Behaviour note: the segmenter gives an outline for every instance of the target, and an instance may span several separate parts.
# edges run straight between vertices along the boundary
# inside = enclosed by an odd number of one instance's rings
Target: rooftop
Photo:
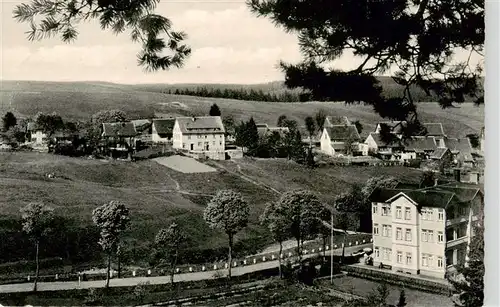
[[[345,116],[327,116],[325,119],[325,126],[330,125],[351,125],[351,123],[349,119]]]
[[[165,118],[163,119],[154,119],[153,121],[153,125],[156,131],[159,135],[169,135],[173,134],[173,128],[175,124],[175,118]]]
[[[220,116],[202,116],[200,117],[177,117],[176,120],[182,133],[185,134],[212,133],[225,133],[224,125]]]
[[[426,128],[428,137],[429,136],[439,136],[444,137],[445,135],[443,127],[441,123],[423,123],[422,125]]]
[[[328,135],[332,141],[345,141],[351,138],[355,141],[359,141],[360,140],[360,136],[355,125],[336,125],[329,127],[325,127],[326,132],[327,130]]]
[[[114,123],[103,123],[103,134],[101,134],[105,137],[131,137],[136,136],[137,133],[133,123],[131,122],[118,122]]]
[[[418,137],[413,137],[405,141],[405,150],[408,151],[422,152],[427,151],[433,151],[437,148],[437,144],[434,137],[426,137],[416,136]]]

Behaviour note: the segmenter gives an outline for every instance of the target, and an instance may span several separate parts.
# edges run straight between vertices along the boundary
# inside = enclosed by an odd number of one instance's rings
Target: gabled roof
[[[156,131],[159,135],[169,135],[173,134],[173,128],[175,124],[176,119],[174,118],[168,118],[164,119],[154,119],[153,121],[153,125]]]
[[[139,119],[137,120],[133,120],[131,121],[133,124],[137,132],[141,131],[142,132],[150,128],[152,123],[151,120],[147,119]]]
[[[385,147],[396,148],[403,147],[403,146],[398,138],[397,138],[395,134],[393,140],[390,144],[388,144],[382,140],[380,133],[375,133],[371,132],[369,136],[371,136],[379,148],[380,147]]]
[[[460,138],[462,139],[454,138],[446,138],[445,140],[445,144],[447,148],[449,148],[452,152],[453,153],[460,153],[458,152],[465,153],[471,153],[473,152],[471,144],[469,139],[467,138]]]
[[[446,152],[450,150],[447,148],[438,148],[431,154],[430,158],[433,159],[442,159]]]
[[[287,127],[271,127],[266,124],[263,125],[265,125],[264,127],[261,123],[261,126],[257,128],[259,135],[259,136],[264,137],[269,135],[275,132],[279,134],[282,138],[283,137],[285,133],[289,131],[289,128]]]
[[[455,196],[455,193],[447,191],[429,190],[420,189],[416,190],[390,189],[376,189],[370,197],[370,202],[390,202],[403,195],[410,199],[417,204],[419,209],[425,207],[446,208],[447,206]]]
[[[355,141],[359,141],[360,140],[360,136],[355,125],[335,125],[333,126],[324,128],[328,134],[328,137],[329,135],[331,141],[344,141],[350,138],[351,138]]]
[[[437,144],[434,137],[422,137],[418,136],[420,137],[413,137],[407,140],[406,139],[405,150],[408,151],[420,152],[429,151],[433,151],[437,148]]]
[[[443,127],[441,123],[423,123],[422,125],[426,128],[428,137],[429,136],[439,136],[444,137],[445,135]]]
[[[392,133],[398,134],[402,134],[402,125],[403,125],[407,122],[405,121],[382,121],[384,122],[379,122],[376,127],[378,127],[382,125],[383,124],[387,125],[391,130]]]
[[[450,202],[454,199],[459,202],[471,202],[482,191],[478,185],[455,183],[447,183],[425,188],[416,189],[411,187],[411,185],[407,185],[403,188],[390,189],[378,188],[373,191],[369,198],[370,202],[392,202],[399,194],[404,195],[409,198],[414,202],[418,204],[419,208],[424,207],[446,208]],[[402,187],[404,185],[397,185]]]
[[[185,134],[214,133],[225,133],[224,125],[220,116],[202,116],[200,117],[177,117],[176,120],[182,133]]]
[[[103,132],[102,136],[107,137],[132,137],[136,135],[137,134],[134,126],[132,122],[119,122],[115,123],[103,123]]]
[[[345,116],[327,116],[325,119],[325,127],[335,125],[351,125],[351,123],[349,119]]]

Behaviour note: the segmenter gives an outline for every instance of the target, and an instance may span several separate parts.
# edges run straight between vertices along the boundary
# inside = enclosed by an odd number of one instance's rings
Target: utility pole
[[[331,273],[330,280],[332,285],[333,283],[333,246],[334,229],[333,220],[333,209],[332,207],[331,214],[331,236],[330,249],[331,255],[330,259],[331,269]]]

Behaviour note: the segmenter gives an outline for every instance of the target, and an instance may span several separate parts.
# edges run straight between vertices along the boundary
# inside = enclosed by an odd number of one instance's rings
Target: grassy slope
[[[238,120],[246,119],[250,116],[254,117],[256,121],[274,124],[279,116],[283,114],[295,119],[302,123],[305,117],[311,115],[319,109],[324,109],[331,115],[344,115],[354,120],[360,120],[364,127],[364,136],[373,129],[376,122],[382,119],[374,113],[371,107],[360,105],[347,106],[343,103],[316,102],[304,103],[271,103],[169,95],[156,92],[147,92],[158,85],[131,86],[106,83],[78,82],[69,83],[55,82],[25,82],[3,81],[1,85],[0,100],[0,115],[11,109],[20,115],[31,116],[39,111],[48,112],[56,111],[66,118],[77,119],[86,119],[92,114],[100,110],[118,108],[133,114],[139,112],[154,112],[158,115],[167,114],[177,115],[206,114],[211,104],[217,103],[221,109],[224,115],[232,115]],[[452,136],[463,136],[468,133],[477,133],[484,124],[484,107],[476,107],[468,103],[456,108],[443,110],[436,103],[422,103],[418,105],[420,118],[425,122],[442,122],[447,133]]]
[[[21,207],[32,201],[42,201],[56,208],[59,214],[77,219],[85,223],[90,223],[92,209],[110,200],[122,200],[132,209],[132,225],[131,236],[140,240],[151,240],[160,227],[164,227],[174,219],[186,227],[199,247],[217,246],[225,243],[225,236],[221,233],[210,230],[202,220],[202,211],[209,197],[180,194],[175,189],[175,180],[179,183],[182,191],[198,193],[214,194],[218,189],[229,188],[240,191],[251,205],[251,225],[239,237],[252,236],[260,232],[257,223],[258,216],[267,202],[280,196],[263,187],[245,180],[231,171],[236,169],[234,162],[223,162],[219,164],[230,170],[200,174],[185,174],[177,172],[151,161],[143,161],[135,163],[117,162],[108,162],[65,157],[38,153],[0,153],[0,210],[4,216],[18,216]],[[372,175],[388,174],[407,179],[418,178],[420,172],[407,169],[395,168],[374,169],[361,167],[347,168],[329,167],[308,171],[292,163],[282,160],[270,161],[245,159],[240,162],[242,172],[247,176],[279,191],[300,188],[310,189],[316,192],[326,201],[346,190],[346,186],[354,182],[362,182]],[[56,179],[48,179],[43,176],[52,172],[56,175]]]

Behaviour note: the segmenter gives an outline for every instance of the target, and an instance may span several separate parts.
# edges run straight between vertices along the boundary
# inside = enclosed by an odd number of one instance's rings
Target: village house
[[[425,160],[430,159],[430,156],[434,153],[438,146],[434,137],[418,136],[403,141],[405,158],[408,160],[418,159]]]
[[[472,156],[473,151],[472,146],[468,138],[446,138],[444,141],[447,148],[449,148],[453,156],[454,164],[460,164],[467,167],[472,167],[475,165],[475,161],[473,155]]]
[[[136,141],[145,143],[146,144],[150,144],[152,141],[152,133],[151,129],[152,125],[152,121],[148,119],[136,119],[138,120],[133,120],[131,121],[137,133],[135,137]]]
[[[405,121],[386,121],[382,122],[379,122],[376,126],[374,133],[379,134],[382,130],[382,126],[384,126],[384,125],[388,127],[390,132],[396,136],[401,139],[402,137],[402,131],[403,125],[407,122]]]
[[[351,154],[355,152],[359,152],[359,148],[360,136],[357,129],[355,125],[334,125],[330,127],[325,127],[321,136],[320,145],[320,149],[323,153],[328,155],[333,156],[337,154]]]
[[[201,117],[180,117],[176,118],[173,130],[173,148],[185,150],[200,157],[207,157],[216,160],[225,160],[225,130],[220,116],[203,116]]]
[[[371,154],[380,156],[383,160],[397,160],[401,159],[401,154],[403,153],[404,147],[399,139],[394,135],[393,141],[389,143],[389,144],[382,140],[380,133],[375,133],[371,132],[368,136],[364,143],[367,147],[368,153]]]
[[[289,128],[287,127],[272,127],[265,123],[258,123],[257,125],[256,123],[258,133],[260,138],[264,138],[269,136],[275,132],[279,134],[281,136],[279,137],[284,137],[285,133],[289,132]]]
[[[444,131],[443,127],[441,123],[423,123],[422,125],[426,128],[427,134],[426,132],[426,136],[430,137],[434,137],[434,138],[440,147],[445,147],[444,142],[444,138],[445,140],[447,136]]]
[[[467,260],[468,247],[473,236],[472,225],[476,223],[484,205],[483,193],[479,186],[455,183],[450,183],[419,189],[376,189],[369,198],[372,203],[373,244],[374,254],[374,266],[389,268],[393,271],[411,274],[418,274],[444,279],[447,273],[453,273],[457,265],[464,264]]]
[[[26,137],[28,141],[29,142],[30,142],[34,145],[42,146],[47,144],[49,140],[47,134],[40,128],[33,122],[31,122],[27,124],[27,133]]]
[[[113,123],[102,123],[102,133],[101,135],[103,142],[101,147],[102,151],[108,154],[113,158],[130,158],[132,154],[136,147],[136,140],[135,138],[137,134],[133,122],[117,122]]]
[[[427,133],[424,135],[428,137],[433,137],[440,145],[447,136],[444,132],[443,127],[441,123],[423,123],[422,126],[426,128]],[[375,129],[375,133],[380,133],[384,124],[389,128],[389,131],[401,139],[403,135],[403,127],[406,123],[406,121],[387,121],[383,122],[379,122]]]
[[[173,144],[173,131],[176,120],[175,118],[165,118],[163,119],[154,119],[152,125],[152,142],[155,144]]]

